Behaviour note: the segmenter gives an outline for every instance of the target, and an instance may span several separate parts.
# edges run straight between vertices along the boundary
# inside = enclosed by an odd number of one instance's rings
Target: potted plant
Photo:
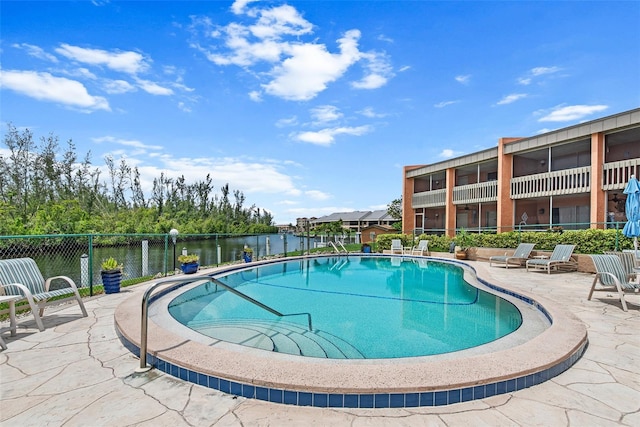
[[[181,264],[181,269],[184,274],[192,274],[197,272],[199,265],[199,256],[196,254],[184,254],[178,256],[178,260]]]
[[[468,231],[463,228],[461,228],[458,233],[454,239],[455,245],[455,255],[456,259],[467,259],[468,254],[467,252],[473,243],[473,237]]]
[[[252,261],[252,257],[253,251],[250,247],[245,246],[243,249],[243,252],[242,257],[245,263],[246,262],[247,263]]]
[[[120,290],[123,268],[123,264],[118,264],[117,260],[112,257],[110,257],[102,261],[101,268],[101,272],[102,282],[104,287],[104,291],[106,294],[119,293]]]

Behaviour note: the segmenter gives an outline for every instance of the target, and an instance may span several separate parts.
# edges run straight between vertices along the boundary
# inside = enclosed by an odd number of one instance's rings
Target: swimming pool
[[[498,296],[472,286],[464,280],[462,267],[426,259],[343,255],[341,256],[290,261],[244,269],[216,276],[223,283],[281,313],[294,313],[287,316],[279,316],[210,282],[191,289],[176,297],[169,305],[169,313],[179,322],[208,337],[266,350],[309,357],[344,358],[394,358],[433,355],[457,351],[485,344],[505,336],[520,327],[522,320],[520,312],[513,304]]]
[[[515,331],[489,343],[463,350],[429,356],[376,359],[334,359],[298,356],[257,349],[206,336],[177,322],[169,313],[169,304],[180,294],[211,280],[209,276],[237,272],[244,269],[278,264],[283,260],[267,260],[251,265],[234,265],[206,271],[190,279],[190,284],[175,284],[182,276],[155,281],[145,289],[153,296],[149,300],[149,326],[145,360],[157,370],[185,381],[239,396],[272,402],[304,406],[358,408],[387,408],[448,405],[521,390],[548,380],[568,369],[581,357],[588,343],[585,325],[556,302],[533,296],[522,290],[513,292],[507,282],[522,273],[488,267],[486,263],[468,263],[438,258],[442,262],[461,267],[465,281],[478,289],[499,295],[517,307],[523,318],[521,326]],[[137,356],[142,348],[139,293],[121,303],[115,311],[116,332],[124,346]],[[392,260],[395,264],[412,260],[419,262],[434,260],[434,258],[403,256]],[[498,269],[513,277],[488,281],[478,275],[493,278]],[[328,256],[294,257],[299,262],[322,260]]]

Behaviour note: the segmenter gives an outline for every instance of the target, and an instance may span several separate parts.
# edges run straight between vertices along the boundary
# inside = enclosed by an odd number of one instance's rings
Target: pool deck
[[[505,426],[520,425],[571,426],[640,425],[640,295],[626,295],[629,312],[622,311],[619,301],[601,292],[595,294],[592,301],[585,300],[594,275],[586,273],[545,273],[490,267],[484,262],[469,262],[483,279],[498,285],[560,304],[587,327],[589,344],[582,358],[567,371],[541,384],[525,389],[488,398],[445,406],[396,409],[329,409],[284,405],[233,396],[176,379],[155,370],[142,374],[134,373],[140,361],[120,343],[114,328],[114,312],[121,303],[133,297],[141,297],[148,284],[125,288],[121,293],[95,297],[84,302],[90,316],[82,319],[78,306],[73,304],[46,310],[43,320],[47,330],[38,333],[32,316],[18,319],[18,333],[15,338],[3,333],[8,349],[0,353],[0,422],[2,426],[58,426],[147,425],[151,426],[232,425],[439,425],[443,426],[474,425]]]

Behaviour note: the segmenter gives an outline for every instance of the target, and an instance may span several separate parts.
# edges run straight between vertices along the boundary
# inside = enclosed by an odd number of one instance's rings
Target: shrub
[[[183,264],[197,263],[199,260],[199,256],[196,254],[187,254],[185,255],[179,255],[178,257],[178,261]]]
[[[102,261],[101,267],[102,271],[122,270],[123,269],[123,265],[122,264],[118,264],[117,260],[112,257],[110,257]]]

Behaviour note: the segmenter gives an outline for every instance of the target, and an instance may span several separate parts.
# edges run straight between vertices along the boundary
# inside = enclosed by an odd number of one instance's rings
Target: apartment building
[[[386,210],[377,210],[373,211],[361,211],[339,212],[317,218],[313,218],[310,222],[312,228],[324,224],[340,221],[342,222],[343,228],[356,232],[361,232],[363,228],[375,225],[380,225],[389,226],[397,221],[388,214]]]
[[[603,228],[617,221],[626,221],[624,210],[625,196],[622,192],[631,174],[640,175],[640,108],[527,138],[501,138],[496,147],[433,164],[405,166],[403,188],[403,233],[443,233],[454,235],[456,229],[509,231],[519,227],[526,229],[545,229],[556,226],[566,229]]]

